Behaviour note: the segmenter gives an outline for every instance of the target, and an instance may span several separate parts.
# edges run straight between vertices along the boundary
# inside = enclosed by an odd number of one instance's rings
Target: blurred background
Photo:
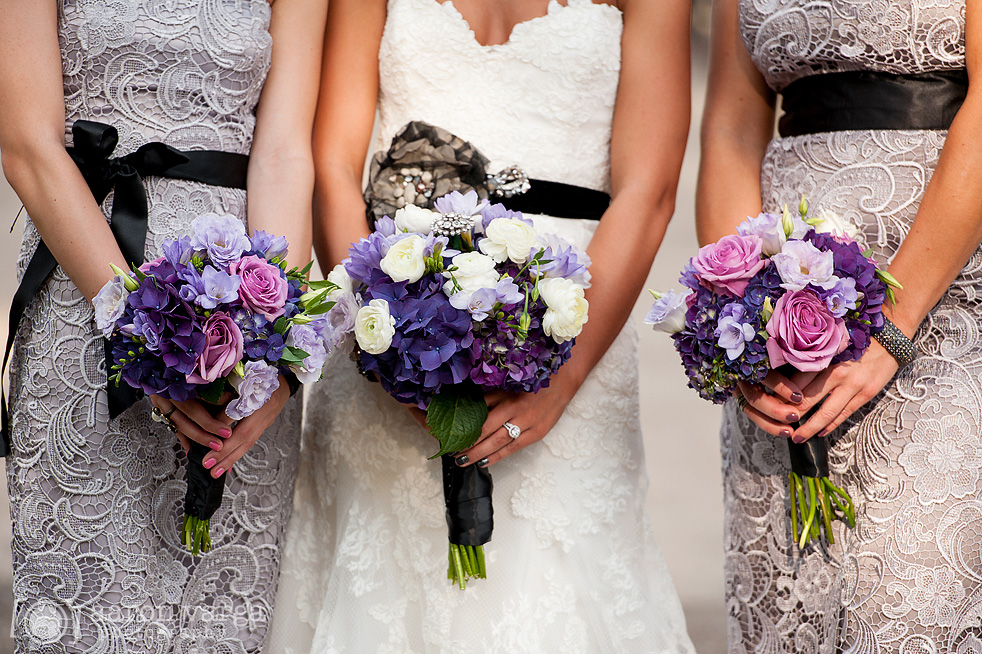
[[[699,399],[686,385],[686,379],[669,337],[642,329],[640,348],[641,374],[641,417],[644,428],[650,486],[647,500],[655,533],[682,600],[692,639],[699,654],[721,654],[726,651],[722,540],[722,492],[718,441],[719,409]],[[692,62],[693,66],[693,111],[689,142],[679,188],[676,213],[649,277],[647,287],[664,290],[678,287],[677,278],[682,266],[697,248],[694,226],[694,201],[699,145],[698,131],[705,91],[710,0],[695,0],[693,10]],[[4,179],[0,179],[0,249],[0,311],[6,312],[15,288],[14,269],[23,223],[21,218],[10,234],[6,233],[22,205]],[[10,524],[5,483],[0,483],[0,654],[8,654],[14,650],[9,635],[12,606],[10,559]],[[635,318],[639,322],[651,299],[646,293],[639,300]],[[6,319],[0,320],[0,340],[6,342]]]

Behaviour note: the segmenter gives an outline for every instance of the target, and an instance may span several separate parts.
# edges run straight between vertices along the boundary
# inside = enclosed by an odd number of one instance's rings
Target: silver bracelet
[[[884,328],[879,332],[872,335],[897,361],[901,369],[911,363],[917,355],[917,351],[913,343],[897,326],[884,316]]]

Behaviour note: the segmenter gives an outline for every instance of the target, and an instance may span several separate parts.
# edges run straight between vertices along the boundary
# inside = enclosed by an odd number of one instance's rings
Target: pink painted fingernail
[[[209,446],[212,450],[219,451],[220,451],[222,446],[220,442],[215,441],[211,441],[210,443],[209,441]]]
[[[224,428],[219,430],[219,435],[223,438],[227,438],[231,437],[232,433],[231,429],[227,428]]]
[[[802,435],[795,435],[792,439],[794,443],[800,444],[805,442],[808,439]]]
[[[214,477],[217,478],[221,477],[225,472],[224,468],[218,467],[213,473]]]
[[[203,466],[207,469],[209,469],[213,467],[217,462],[218,461],[214,458],[209,458],[203,462]]]

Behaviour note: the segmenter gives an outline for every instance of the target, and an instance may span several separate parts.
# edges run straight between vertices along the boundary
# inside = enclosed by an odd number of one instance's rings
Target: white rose
[[[375,299],[359,310],[356,316],[354,330],[357,343],[362,350],[371,354],[380,354],[384,352],[390,347],[395,331],[395,319],[390,315],[387,301],[379,299]]]
[[[584,295],[583,287],[568,279],[560,278],[547,278],[539,281],[540,294],[547,307],[542,323],[544,332],[550,336],[558,343],[562,343],[579,335],[583,326],[587,321],[589,304]]]
[[[408,204],[396,212],[394,220],[397,229],[401,231],[427,234],[431,232],[434,220],[442,214],[418,206],[414,204]]]
[[[861,233],[857,226],[853,224],[848,220],[829,210],[822,208],[817,217],[822,221],[814,226],[817,233],[829,233],[836,237],[845,238],[855,241],[859,241],[861,237]]]
[[[452,260],[452,266],[458,268],[454,272],[443,272],[444,277],[448,279],[443,288],[445,294],[450,297],[460,290],[469,294],[482,288],[490,288],[495,286],[499,280],[500,275],[495,269],[495,260],[488,256],[475,252],[455,255]],[[456,279],[459,288],[455,288],[453,279]]]
[[[424,238],[414,234],[401,239],[392,245],[385,256],[381,259],[380,268],[395,282],[407,281],[411,283],[418,281],[425,272],[425,259],[424,255],[425,245]]]
[[[125,287],[123,277],[117,274],[113,280],[105,284],[92,301],[95,312],[96,325],[106,337],[110,336],[115,328],[116,322],[123,313],[125,309],[129,292]]]
[[[485,231],[485,237],[480,242],[480,250],[500,263],[509,259],[515,263],[522,264],[528,260],[532,248],[537,242],[537,233],[533,227],[518,219],[510,218],[498,218],[490,222]]]

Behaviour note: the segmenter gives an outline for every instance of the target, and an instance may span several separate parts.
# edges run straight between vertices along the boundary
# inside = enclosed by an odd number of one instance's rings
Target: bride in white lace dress
[[[517,163],[533,178],[572,185],[588,195],[613,191],[613,200],[601,221],[535,215],[536,225],[585,247],[593,258],[590,321],[552,386],[537,395],[494,397],[483,440],[465,454],[472,464],[490,465],[494,477],[495,529],[487,550],[489,579],[472,581],[463,592],[446,580],[447,540],[440,460],[428,461],[435,443],[407,410],[359,375],[353,362],[341,356],[310,397],[295,516],[291,522],[271,651],[299,653],[546,652],[632,652],[681,654],[692,651],[678,599],[644,513],[646,482],[639,417],[635,329],[625,325],[671,214],[688,121],[688,2],[632,0],[613,5],[586,0],[519,2],[408,0],[331,0],[323,89],[315,139],[319,172],[315,239],[324,269],[346,256],[348,243],[368,234],[360,183],[377,98],[382,122],[374,149],[384,151],[407,123],[422,120],[468,142],[490,160],[489,172]],[[514,445],[502,426],[508,420],[524,430]],[[386,175],[369,187],[368,198],[390,178]]]

